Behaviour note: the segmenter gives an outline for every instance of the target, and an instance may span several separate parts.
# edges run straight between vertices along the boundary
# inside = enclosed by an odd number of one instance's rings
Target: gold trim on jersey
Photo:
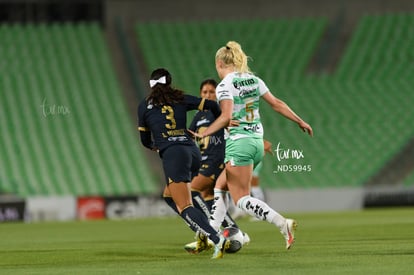
[[[203,97],[198,107],[198,110],[203,111],[204,110],[204,106],[205,100]]]
[[[146,132],[150,131],[150,129],[146,127],[138,127],[138,129],[137,127],[138,131]]]

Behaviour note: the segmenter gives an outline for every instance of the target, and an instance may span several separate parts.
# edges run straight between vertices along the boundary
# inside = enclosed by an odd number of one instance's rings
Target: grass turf
[[[20,223],[10,224],[0,224],[0,274],[239,274],[412,274],[414,265],[414,208],[399,208],[397,209],[381,209],[350,212],[326,213],[311,213],[288,215],[297,219],[299,224],[295,246],[289,251],[284,250],[284,240],[275,227],[265,222],[251,222],[247,219],[238,220],[239,225],[251,236],[252,242],[236,254],[226,254],[224,258],[219,260],[211,260],[212,250],[196,255],[188,255],[183,248],[184,243],[193,241],[193,234],[178,217],[112,221],[107,220],[86,222],[39,223],[27,224]]]

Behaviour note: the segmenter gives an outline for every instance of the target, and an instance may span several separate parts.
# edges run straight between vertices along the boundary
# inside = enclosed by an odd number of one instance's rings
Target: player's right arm
[[[142,144],[149,149],[153,150],[157,150],[156,149],[152,140],[151,132],[149,127],[146,124],[145,118],[145,114],[147,107],[146,100],[145,100],[139,105],[138,110],[138,130],[140,134],[140,139]]]

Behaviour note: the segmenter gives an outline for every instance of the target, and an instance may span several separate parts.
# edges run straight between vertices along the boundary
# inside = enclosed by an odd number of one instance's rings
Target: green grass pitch
[[[292,214],[287,216],[296,218],[299,224],[296,236],[296,245],[289,251],[284,250],[284,240],[275,227],[265,222],[252,222],[247,219],[239,220],[239,225],[251,236],[251,243],[236,254],[227,254],[221,260],[211,260],[212,250],[196,255],[187,254],[183,248],[184,244],[193,240],[194,235],[178,217],[111,221],[106,220],[85,222],[36,223],[28,224],[18,223],[0,224],[0,274],[185,274],[377,274],[414,274],[414,208],[393,208],[349,212]]]

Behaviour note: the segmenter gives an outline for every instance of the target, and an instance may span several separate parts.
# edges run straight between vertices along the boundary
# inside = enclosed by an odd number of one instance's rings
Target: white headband
[[[160,84],[166,84],[166,76],[163,76],[161,77],[157,80],[152,80],[152,78],[149,82],[151,88],[155,86],[155,85],[159,83]]]

